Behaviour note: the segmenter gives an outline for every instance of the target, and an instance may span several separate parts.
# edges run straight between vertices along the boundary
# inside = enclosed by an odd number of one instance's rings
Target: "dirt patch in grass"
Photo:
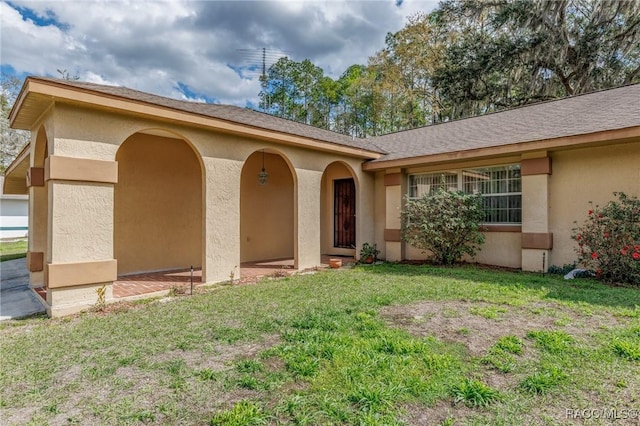
[[[263,351],[277,345],[281,342],[279,335],[265,335],[262,339],[249,342],[240,342],[233,344],[221,344],[216,349],[216,353],[212,354],[204,353],[199,351],[179,350],[174,350],[161,354],[154,359],[155,362],[165,362],[179,359],[183,360],[188,368],[197,369],[202,369],[207,368],[216,371],[224,371],[233,368],[233,362],[242,359],[253,358]]]
[[[476,410],[467,407],[461,404],[455,405],[449,401],[440,401],[432,406],[426,406],[418,404],[409,404],[402,408],[406,413],[403,417],[403,421],[410,425],[422,426],[423,425],[435,425],[448,424],[463,425],[465,420],[478,414]]]
[[[620,326],[622,321],[611,315],[599,314],[587,315],[552,302],[538,302],[525,306],[514,306],[477,302],[455,301],[425,301],[409,305],[385,307],[380,313],[391,325],[406,329],[410,333],[417,336],[434,336],[444,341],[464,344],[472,356],[482,356],[500,337],[511,335],[523,338],[529,330],[550,329],[561,329],[576,337],[585,336],[604,327]]]

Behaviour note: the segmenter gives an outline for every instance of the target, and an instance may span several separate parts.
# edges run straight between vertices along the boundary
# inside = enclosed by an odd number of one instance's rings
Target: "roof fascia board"
[[[576,148],[584,146],[601,145],[609,142],[616,143],[629,141],[640,137],[640,125],[628,128],[609,130],[585,134],[533,141],[521,142],[513,144],[460,151],[429,155],[363,163],[363,170],[370,171],[384,170],[390,168],[403,168],[427,164],[454,162],[493,156],[499,157],[533,151],[546,150],[558,150]]]
[[[86,89],[68,86],[58,83],[32,79],[28,81],[29,89],[25,93],[31,92],[50,96],[58,102],[65,100],[74,103],[82,103],[113,110],[122,111],[163,119],[168,121],[194,125],[240,135],[255,137],[266,140],[289,144],[329,152],[336,152],[350,156],[367,159],[377,159],[383,155],[376,152],[336,144],[319,140],[246,125],[206,116],[201,114],[188,112],[140,101],[124,98],[114,95],[94,92]],[[21,104],[24,99],[20,99]]]
[[[9,119],[10,127],[13,128],[14,122],[16,119],[18,112],[21,108],[23,102],[30,90],[32,79],[31,77],[27,77],[15,101],[9,114]]]

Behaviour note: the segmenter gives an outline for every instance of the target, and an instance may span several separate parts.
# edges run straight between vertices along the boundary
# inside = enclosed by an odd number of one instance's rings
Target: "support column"
[[[45,177],[47,181],[48,199],[48,223],[46,261],[44,272],[47,289],[48,314],[54,317],[70,314],[94,306],[98,300],[98,290],[104,286],[106,303],[112,299],[112,285],[117,276],[117,265],[113,255],[113,243],[114,185],[117,181],[117,162],[57,156],[49,156],[45,163]]]
[[[47,189],[45,185],[44,172],[44,167],[31,167],[27,173],[27,183],[29,198],[29,224],[27,262],[27,268],[30,274],[30,286],[33,288],[40,288],[45,285],[44,272],[44,263],[47,244],[47,220],[48,216]]]
[[[385,217],[385,228],[384,232],[386,259],[388,261],[399,261],[404,259],[405,255],[404,248],[404,244],[401,239],[401,214],[404,192],[406,188],[406,175],[399,169],[388,170],[384,178],[385,190],[385,202],[386,206]]]
[[[236,278],[240,276],[240,189],[241,173],[243,165],[242,161],[203,157],[204,176],[203,193],[203,209],[204,229],[203,246],[204,259],[202,267],[202,282],[207,283],[221,282],[228,280],[232,272]]]
[[[320,204],[321,184],[323,172],[319,171],[302,169],[296,169],[297,181],[297,188],[294,200],[295,217],[297,218],[294,230],[295,240],[294,248],[295,258],[295,269],[301,269],[312,268],[321,264],[320,220]]]
[[[553,247],[553,236],[549,229],[549,180],[552,172],[551,159],[546,152],[524,155],[521,164],[522,190],[522,271],[539,271],[546,272],[549,265],[550,253]]]

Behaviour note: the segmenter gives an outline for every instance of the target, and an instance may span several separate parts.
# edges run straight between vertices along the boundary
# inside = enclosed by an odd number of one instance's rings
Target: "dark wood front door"
[[[341,179],[334,181],[334,247],[349,248],[355,247],[356,239],[356,234],[355,230],[356,226],[356,197],[354,179]]]

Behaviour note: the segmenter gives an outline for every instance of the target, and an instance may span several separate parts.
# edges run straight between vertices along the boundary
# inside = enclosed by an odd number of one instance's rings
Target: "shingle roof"
[[[640,84],[636,84],[572,97],[525,106],[509,110],[424,127],[372,138],[372,142],[389,153],[372,162],[401,159],[477,149],[591,133],[609,130],[640,126]]]
[[[378,153],[386,153],[368,140],[354,138],[335,132],[319,128],[249,109],[228,105],[198,103],[190,101],[180,100],[164,97],[135,90],[120,86],[112,86],[72,80],[66,80],[51,78],[37,77],[33,80],[43,80],[126,99],[165,107],[177,110],[255,127],[313,139]]]
[[[228,105],[206,104],[168,98],[118,86],[109,86],[85,82],[36,77],[35,80],[43,80],[113,96],[255,127],[379,153],[387,154],[371,162],[386,161],[480,149],[598,132],[640,126],[640,84],[630,85],[612,89],[529,105],[509,110],[443,123],[366,139],[355,138],[252,110]]]

